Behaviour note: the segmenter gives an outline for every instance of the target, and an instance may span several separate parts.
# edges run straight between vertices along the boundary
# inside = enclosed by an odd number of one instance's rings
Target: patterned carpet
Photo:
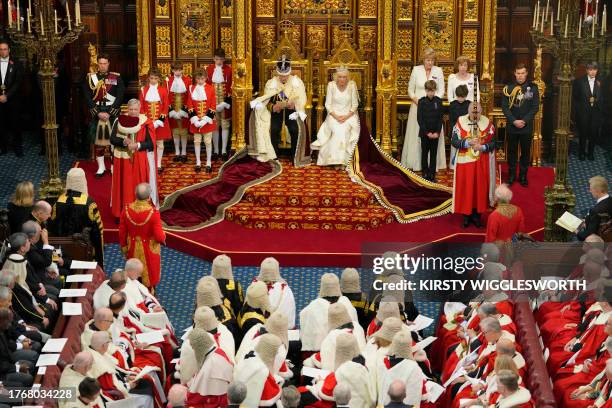
[[[162,268],[163,278],[158,290],[159,297],[166,306],[177,329],[187,327],[190,323],[194,302],[194,285],[198,278],[210,272],[211,263],[164,247],[162,251]],[[0,199],[4,206],[13,192],[16,183],[25,180],[31,180],[37,187],[46,172],[46,162],[38,155],[39,147],[34,140],[34,135],[29,134],[24,137],[25,158],[17,158],[11,153],[0,157],[0,169],[2,176],[0,180]],[[574,149],[572,144],[572,153],[570,157],[569,178],[577,197],[577,214],[584,214],[593,204],[593,200],[588,192],[587,179],[594,175],[603,175],[612,181],[612,165],[601,148],[596,150],[596,161],[579,162],[573,153]],[[341,268],[282,268],[282,273],[294,290],[298,309],[317,296],[318,281],[321,274],[325,272],[341,273]],[[107,273],[122,265],[123,261],[117,244],[112,244],[105,247],[105,255],[107,262]],[[245,286],[257,273],[258,267],[235,267],[234,274]],[[417,301],[417,305],[423,314],[436,317],[439,307],[438,303],[425,303]],[[60,168],[63,176],[75,160],[73,155],[66,153],[60,157]],[[172,165],[166,164],[166,171],[163,178],[169,177],[176,171]],[[201,178],[209,177],[202,173]]]

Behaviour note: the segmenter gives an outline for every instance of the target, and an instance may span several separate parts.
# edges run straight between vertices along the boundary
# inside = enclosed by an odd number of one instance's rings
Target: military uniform
[[[110,138],[113,123],[120,113],[125,91],[125,86],[119,73],[113,72],[107,72],[105,73],[98,72],[94,73],[88,73],[82,86],[85,99],[92,118],[89,128],[89,143],[95,145],[95,154],[98,165],[97,177],[103,175],[106,170],[104,162],[104,155],[107,148],[111,145]],[[98,119],[98,114],[104,112],[108,113],[110,117],[108,121],[102,121]]]
[[[217,106],[217,126],[213,134],[213,149],[215,155],[222,155],[224,161],[227,157],[227,147],[229,136],[232,115],[231,106],[232,84],[232,70],[230,65],[224,63],[221,67],[211,63],[207,68],[207,82],[213,86],[215,91]],[[221,126],[221,143],[219,143],[219,134],[218,127]]]
[[[103,267],[103,225],[99,210],[96,204],[91,197],[84,193],[77,191],[69,190],[60,196],[54,205],[51,218],[50,227],[53,235],[64,237],[77,233],[82,233],[85,228],[90,228],[89,236],[94,248],[94,256],[96,261]]]
[[[505,86],[503,90],[502,109],[507,121],[506,133],[507,141],[507,159],[509,170],[508,184],[512,184],[516,177],[516,167],[519,142],[521,149],[521,154],[519,166],[519,179],[522,185],[527,185],[527,172],[531,158],[531,147],[533,136],[533,121],[535,116],[539,109],[539,94],[537,85],[529,81],[520,84],[514,82]],[[512,123],[516,120],[522,120],[526,122],[524,128],[518,128]]]

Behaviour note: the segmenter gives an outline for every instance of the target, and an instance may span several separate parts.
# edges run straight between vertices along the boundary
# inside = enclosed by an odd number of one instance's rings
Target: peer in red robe
[[[517,206],[507,203],[498,203],[497,208],[489,216],[487,220],[487,228],[485,242],[508,242],[512,240],[515,233],[525,233],[524,216],[522,210]]]
[[[214,155],[220,155],[225,162],[228,156],[227,151],[232,115],[231,106],[232,84],[232,71],[231,66],[225,63],[225,52],[223,48],[217,48],[214,54],[214,63],[209,65],[207,69],[208,78],[207,83],[213,86],[215,91],[217,106],[216,108],[217,116],[216,128],[213,132],[213,145]],[[221,143],[219,143],[219,127],[221,127]]]
[[[169,93],[169,123],[174,143],[175,151],[175,156],[172,162],[178,162],[187,163],[187,147],[189,124],[189,116],[187,110],[187,91],[192,82],[190,77],[183,74],[182,64],[175,62],[171,65],[172,71],[172,75],[166,79],[166,87]]]
[[[140,113],[140,103],[133,99],[128,105],[128,114],[119,116],[113,125],[111,141],[114,147],[113,172],[111,202],[112,213],[118,220],[124,207],[133,201],[135,188],[139,183],[149,183],[152,187],[153,202],[157,204],[157,185],[155,173],[155,156],[154,152],[155,140],[155,130],[151,121],[146,115]]]
[[[142,276],[142,282],[150,291],[159,283],[161,272],[160,244],[165,244],[166,233],[163,231],[159,212],[151,203],[149,199],[141,199],[145,193],[143,189],[141,196],[137,200],[125,207],[121,215],[121,219],[119,227],[119,242],[123,253],[127,259],[132,258],[138,258],[144,265]]]
[[[481,227],[480,214],[484,213],[493,202],[493,193],[495,185],[495,157],[493,153],[495,148],[495,130],[491,121],[486,117],[481,115],[481,106],[477,103],[471,103],[468,114],[459,118],[453,130],[451,142],[456,149],[453,195],[453,212],[463,214],[464,218],[463,223],[464,228],[468,227],[471,222],[477,227]]]
[[[156,68],[151,68],[149,72],[147,85],[141,88],[139,95],[141,106],[140,113],[145,114],[153,123],[155,130],[155,138],[157,147],[156,152],[158,174],[163,171],[162,164],[162,160],[164,149],[164,141],[170,139],[171,135],[169,124],[167,120],[169,105],[168,91],[163,84],[160,84],[161,75]]]
[[[589,384],[582,386],[571,392],[565,393],[563,402],[560,406],[567,408],[586,408],[591,407],[604,408],[608,408],[612,407],[612,398],[610,398],[612,391],[612,360],[608,360],[605,367]]]

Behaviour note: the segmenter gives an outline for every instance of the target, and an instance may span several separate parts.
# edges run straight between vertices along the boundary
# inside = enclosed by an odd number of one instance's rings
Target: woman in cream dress
[[[412,101],[409,113],[409,117],[402,152],[401,163],[406,167],[415,171],[421,171],[421,141],[419,135],[419,126],[417,120],[417,114],[418,100],[426,95],[424,85],[427,80],[434,80],[437,84],[436,96],[443,98],[445,93],[444,76],[442,69],[434,65],[436,56],[434,51],[430,48],[424,50],[423,61],[423,65],[415,66],[412,71],[409,82],[408,89],[408,94]],[[439,141],[436,168],[437,171],[446,168],[445,141],[442,131]]]
[[[475,81],[474,77],[474,73],[468,72],[471,66],[471,62],[467,56],[459,56],[455,62],[455,73],[449,75],[448,80],[448,86],[447,97],[449,104],[456,99],[455,94],[456,88],[461,85],[466,85],[468,89],[468,95],[465,99],[473,103],[474,99],[474,85]],[[455,156],[456,149],[451,145],[450,162],[449,167],[454,170],[454,164],[453,159]],[[452,128],[456,124],[452,123],[448,125]]]
[[[322,166],[345,166],[349,162],[355,146],[359,138],[360,130],[359,118],[357,113],[359,98],[356,83],[349,79],[349,70],[343,67],[336,69],[335,80],[328,83],[325,104],[327,115],[317,134],[317,140],[311,144],[311,150],[319,150],[317,165]]]

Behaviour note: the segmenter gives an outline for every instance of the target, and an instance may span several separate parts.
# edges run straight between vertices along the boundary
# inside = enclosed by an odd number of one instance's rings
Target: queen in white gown
[[[435,80],[437,84],[436,96],[443,98],[445,93],[444,74],[441,68],[434,65],[436,56],[434,51],[430,48],[424,50],[423,65],[415,66],[412,71],[409,82],[408,89],[408,94],[412,101],[410,109],[404,142],[402,151],[401,162],[404,166],[415,171],[421,171],[421,141],[419,135],[419,126],[417,120],[417,116],[418,100],[426,95],[424,85],[427,80]],[[439,143],[437,152],[436,171],[446,168],[445,140],[443,131],[439,139]]]
[[[349,70],[343,67],[336,69],[335,80],[328,83],[325,104],[327,115],[317,134],[317,140],[311,144],[311,150],[319,150],[317,165],[324,166],[343,166],[348,164],[360,134],[360,127],[358,115],[358,106],[359,98],[356,83],[349,79]]]
[[[461,85],[466,85],[468,89],[468,96],[465,98],[472,103],[474,100],[474,83],[475,85],[474,73],[469,72],[471,65],[470,57],[460,56],[455,61],[455,73],[450,74],[448,78],[448,86],[447,97],[449,104],[456,99],[455,92],[456,88]],[[451,158],[449,168],[454,169],[453,159],[456,153],[456,149],[451,145],[451,152],[450,156]],[[455,124],[452,123],[448,125],[452,128]]]

